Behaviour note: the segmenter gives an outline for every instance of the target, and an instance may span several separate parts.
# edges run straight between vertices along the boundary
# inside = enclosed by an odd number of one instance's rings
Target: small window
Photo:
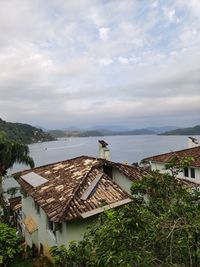
[[[188,173],[188,168],[186,168],[188,167],[184,168],[184,176],[187,177],[188,177],[189,171]]]
[[[103,167],[103,172],[107,174],[112,180],[113,177],[113,170],[111,166],[105,165]]]
[[[191,174],[190,172],[191,175],[191,178],[195,178],[195,168],[191,168],[190,170]]]
[[[35,207],[37,214],[40,214],[40,207],[35,201],[34,205],[35,203]]]
[[[52,232],[55,231],[55,228],[53,220],[52,222],[48,217],[47,221],[47,225],[48,229],[52,231]]]
[[[41,255],[42,253],[42,256],[44,252],[44,248],[42,243],[40,243],[40,248],[39,251]]]

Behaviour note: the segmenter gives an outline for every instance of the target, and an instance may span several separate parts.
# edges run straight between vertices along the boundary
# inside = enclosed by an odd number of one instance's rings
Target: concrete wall
[[[57,245],[56,237],[54,235],[48,228],[47,225],[47,217],[43,210],[40,207],[40,212],[38,213],[36,207],[35,209],[35,204],[33,199],[29,196],[25,198],[24,196],[22,199],[22,208],[23,218],[25,214],[25,218],[26,217],[30,216],[36,223],[38,226],[38,230],[33,233],[32,234],[32,242],[36,245],[39,250],[40,246],[40,242],[43,246],[45,251],[49,249],[49,247],[56,245]]]
[[[184,172],[180,172],[178,175],[179,178],[183,178],[193,182],[200,183],[200,168],[193,167],[195,168],[195,178],[191,178],[190,173],[190,167],[188,167],[189,171],[189,177],[185,177],[184,174]],[[151,163],[152,170],[158,170],[162,173],[166,173],[168,172],[169,174],[169,171],[165,169],[165,165],[163,163],[155,162],[151,162],[150,165]]]
[[[113,181],[114,181],[123,189],[129,194],[131,194],[131,190],[130,189],[132,185],[132,181],[120,172],[117,169],[113,168],[113,173],[112,171],[113,177],[112,176]]]
[[[60,227],[57,231],[53,233],[48,227],[48,220],[47,216],[44,211],[40,207],[40,213],[37,213],[37,209],[35,208],[35,204],[33,199],[30,196],[22,198],[22,210],[24,218],[29,216],[35,221],[38,226],[38,230],[37,230],[31,234],[28,234],[26,229],[26,232],[25,238],[31,246],[30,237],[33,245],[34,242],[39,251],[41,243],[43,247],[43,252],[46,256],[50,257],[49,250],[52,246],[57,246],[64,245],[68,247],[70,242],[74,240],[77,241],[82,239],[84,234],[88,227],[93,224],[97,219],[96,215],[90,218],[69,221],[67,222],[63,222]]]

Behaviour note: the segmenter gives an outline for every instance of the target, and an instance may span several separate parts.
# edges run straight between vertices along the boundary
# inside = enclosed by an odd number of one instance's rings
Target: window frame
[[[40,215],[40,207],[38,203],[36,202],[34,202],[35,209],[38,215]]]
[[[184,169],[184,177],[187,177],[188,179],[189,175],[189,169],[190,168],[186,167]]]
[[[195,179],[195,168],[191,167],[190,170],[190,177],[193,179]]]

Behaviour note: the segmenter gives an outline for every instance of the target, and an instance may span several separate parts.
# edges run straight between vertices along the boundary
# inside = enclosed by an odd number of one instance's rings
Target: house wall
[[[120,172],[117,169],[113,168],[113,173],[112,171],[113,178],[112,176],[113,181],[114,181],[123,189],[129,194],[131,194],[131,190],[130,189],[132,185],[132,181]]]
[[[200,183],[200,168],[193,167],[195,168],[195,178],[191,178],[190,175],[190,167],[188,167],[189,171],[189,177],[186,177],[184,176],[184,172],[180,172],[178,175],[179,178],[183,178],[193,182]],[[168,172],[170,171],[165,169],[165,164],[158,162],[151,162],[150,165],[151,163],[152,170],[158,170],[162,173],[170,173]]]
[[[91,226],[96,222],[98,216],[93,216],[85,219],[81,219],[73,220],[69,222],[65,223],[66,231],[66,241],[65,245],[68,246],[69,246],[69,243],[74,240],[78,241],[83,239],[84,234],[90,225]]]
[[[39,251],[40,249],[40,243],[43,247],[43,251],[44,255],[50,257],[49,250],[52,246],[57,246],[64,245],[68,247],[70,242],[74,240],[77,241],[82,239],[84,234],[88,227],[92,225],[97,219],[96,215],[90,218],[69,221],[67,222],[63,222],[59,230],[54,233],[48,229],[48,220],[47,216],[44,211],[40,207],[40,213],[37,212],[33,198],[29,196],[22,198],[22,210],[24,219],[29,216],[35,221],[38,226],[38,230],[37,230],[31,234],[28,233],[26,229],[25,234],[25,239],[29,245],[35,244]]]
[[[38,230],[32,233],[31,235],[32,239],[32,243],[34,243],[38,249],[40,248],[40,244],[42,244],[44,248],[44,251],[47,251],[49,247],[56,245],[57,245],[56,239],[52,232],[48,230],[47,223],[47,217],[44,211],[40,208],[40,212],[38,214],[37,212],[33,198],[29,196],[27,197],[23,197],[22,200],[22,210],[24,219],[29,216],[35,221],[38,226]]]

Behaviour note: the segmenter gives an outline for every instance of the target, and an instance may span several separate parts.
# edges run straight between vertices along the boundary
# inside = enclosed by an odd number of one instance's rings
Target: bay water
[[[140,162],[143,158],[151,156],[162,153],[178,150],[184,149],[188,147],[188,136],[169,136],[147,135],[139,135],[137,136],[117,136],[95,137],[87,137],[65,138],[55,141],[39,143],[29,145],[30,154],[33,158],[35,162],[35,166],[41,166],[47,164],[64,160],[83,155],[95,157],[98,157],[98,140],[104,139],[109,145],[110,151],[110,158],[112,161],[121,162],[132,164],[134,162]],[[27,166],[15,164],[13,168],[9,171],[9,175],[15,172],[20,171],[27,169]],[[7,178],[9,179],[5,179],[4,186],[6,189],[10,187],[17,186],[17,183],[11,178]],[[195,136],[200,142],[200,136]]]

